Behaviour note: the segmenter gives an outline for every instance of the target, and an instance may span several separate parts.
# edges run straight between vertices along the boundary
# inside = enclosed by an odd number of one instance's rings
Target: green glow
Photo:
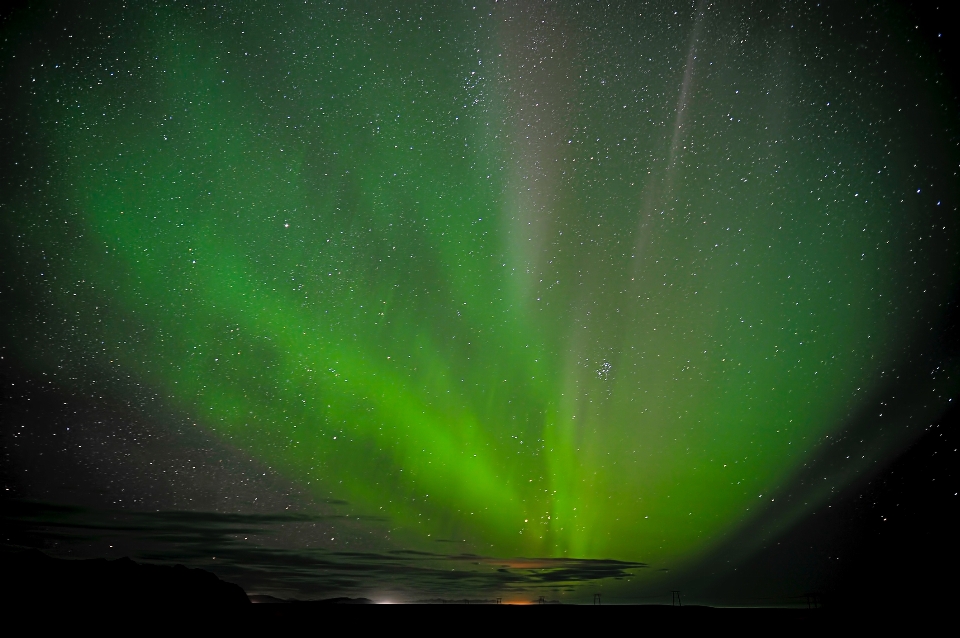
[[[34,130],[47,139],[52,186],[14,203],[8,227],[45,296],[45,323],[16,329],[38,369],[123,394],[139,383],[204,427],[325,497],[346,498],[358,512],[388,516],[383,535],[401,547],[424,547],[435,538],[466,538],[471,549],[497,555],[604,557],[673,565],[696,559],[782,494],[825,441],[875,398],[885,376],[931,326],[954,281],[951,214],[935,204],[953,195],[927,168],[947,157],[946,142],[935,139],[942,97],[922,79],[931,75],[890,16],[873,18],[892,38],[863,50],[830,37],[810,7],[771,23],[715,7],[696,19],[663,12],[558,10],[538,32],[533,7],[424,7],[379,2],[346,9],[291,6],[282,13],[215,9],[161,14],[129,10],[128,21],[94,44],[96,60],[48,58],[37,69]],[[892,72],[884,82],[869,62],[879,56]]]

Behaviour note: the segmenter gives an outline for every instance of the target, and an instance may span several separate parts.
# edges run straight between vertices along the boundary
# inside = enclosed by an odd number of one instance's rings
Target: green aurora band
[[[6,341],[33,370],[83,392],[119,397],[147,395],[322,498],[346,499],[357,513],[383,515],[373,526],[385,545],[423,549],[438,538],[464,539],[469,550],[497,556],[604,557],[677,567],[693,565],[780,499],[794,498],[784,526],[910,439],[902,426],[824,485],[798,485],[805,467],[862,412],[884,424],[879,402],[896,375],[921,359],[956,281],[954,145],[939,133],[952,125],[948,91],[892,5],[844,8],[706,5],[600,7],[586,4],[369,2],[316,6],[98,9],[90,24],[41,45],[24,37],[4,43],[7,76],[20,82],[15,111],[25,155],[11,158],[3,205]],[[923,382],[900,417],[927,423],[944,408],[956,377],[926,358]]]

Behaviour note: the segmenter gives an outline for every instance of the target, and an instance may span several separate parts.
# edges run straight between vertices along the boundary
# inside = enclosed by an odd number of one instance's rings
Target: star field
[[[957,282],[955,113],[943,76],[894,3],[738,5],[723,3],[346,3],[100,6],[81,10],[54,6],[4,25],[4,133],[2,354],[17,406],[4,414],[9,484],[32,498],[137,511],[312,512],[280,543],[289,548],[437,551],[438,540],[482,556],[621,560],[639,570],[628,587],[644,587],[660,568],[692,572],[731,542],[743,557],[891,458],[940,416],[957,390],[956,362],[941,349],[946,312]],[[60,476],[95,476],[73,497]],[[57,475],[40,451],[77,470]]]

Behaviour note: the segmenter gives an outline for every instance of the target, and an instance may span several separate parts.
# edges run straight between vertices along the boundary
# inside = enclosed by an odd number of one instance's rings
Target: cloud
[[[41,546],[55,540],[60,546],[72,542],[79,546],[106,539],[129,552],[134,559],[166,563],[181,563],[213,570],[224,579],[239,583],[249,592],[302,598],[371,595],[381,592],[395,592],[413,599],[507,595],[630,576],[634,570],[648,567],[642,562],[561,558],[502,558],[466,553],[429,552],[407,549],[343,551],[290,545],[290,526],[359,518],[345,515],[313,515],[301,513],[259,514],[225,514],[213,512],[146,512],[102,511],[33,502],[9,501],[3,504],[4,536],[9,544]],[[286,535],[284,543],[271,542]]]

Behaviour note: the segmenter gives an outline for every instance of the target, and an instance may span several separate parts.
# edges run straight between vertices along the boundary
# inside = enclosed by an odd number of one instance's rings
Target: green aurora
[[[5,35],[8,135],[24,151],[5,160],[3,321],[7,351],[38,374],[97,397],[157,396],[163,406],[323,499],[343,499],[358,514],[384,517],[365,524],[381,547],[430,548],[436,539],[464,540],[466,550],[494,556],[608,558],[690,568],[782,499],[792,503],[777,518],[784,526],[895,451],[944,407],[956,384],[952,368],[927,356],[956,281],[955,146],[942,132],[953,126],[948,91],[892,5],[844,7],[668,3],[459,3],[361,2],[170,8],[103,6],[87,24],[43,40]],[[820,485],[800,480],[829,443],[865,413],[873,419],[862,453]],[[882,414],[890,387],[914,387],[897,415]]]

